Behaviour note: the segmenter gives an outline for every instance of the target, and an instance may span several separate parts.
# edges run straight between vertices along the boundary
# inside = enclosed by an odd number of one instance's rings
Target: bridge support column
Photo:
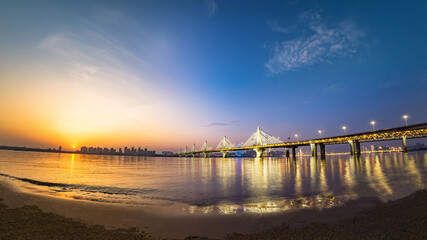
[[[286,156],[288,159],[290,155],[289,148],[286,148]]]
[[[320,148],[320,152],[321,158],[323,161],[326,157],[325,144],[321,143],[323,144],[319,144]]]
[[[256,157],[259,158],[263,157],[263,153],[265,149],[261,148],[255,148],[254,150],[256,153]]]
[[[226,158],[227,157],[227,153],[230,151],[222,151],[220,152],[224,155],[221,157]]]
[[[293,159],[296,159],[296,147],[292,147],[292,153]]]
[[[406,136],[402,136],[402,144],[403,152],[407,152],[408,151],[407,146],[407,137]]]
[[[314,143],[312,143],[310,144],[311,148],[311,154],[313,157],[317,157],[317,145]]]
[[[355,154],[355,147],[354,140],[349,140],[350,148],[350,154],[353,155]]]
[[[193,153],[191,154],[192,158],[195,158],[196,154]]]
[[[356,155],[359,156],[361,155],[360,141],[356,140],[355,141],[355,145]]]
[[[203,153],[203,157],[206,158],[208,157],[208,153],[204,152]]]

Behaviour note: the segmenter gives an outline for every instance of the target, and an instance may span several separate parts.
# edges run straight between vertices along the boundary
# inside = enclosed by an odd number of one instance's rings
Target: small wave
[[[177,202],[183,203],[200,207],[213,205],[223,200],[219,198],[211,199],[193,199],[176,192],[160,190],[161,189],[145,188],[130,188],[110,186],[79,184],[72,184],[53,182],[41,181],[33,179],[18,177],[2,173],[0,173],[1,176],[38,186],[48,188],[50,192],[61,193],[72,193],[69,197],[76,199],[100,202],[110,202],[114,203],[118,202],[122,203],[133,202],[143,203],[160,200],[160,201]]]
[[[111,195],[142,195],[151,194],[159,191],[157,189],[145,188],[124,188],[109,186],[96,185],[74,184],[58,183],[42,181],[34,180],[35,179],[22,178],[1,173],[0,172],[0,176],[2,176],[36,185],[48,187],[53,188],[60,188],[53,190],[59,192],[66,192],[72,190],[80,190],[85,192],[94,193],[99,193]]]

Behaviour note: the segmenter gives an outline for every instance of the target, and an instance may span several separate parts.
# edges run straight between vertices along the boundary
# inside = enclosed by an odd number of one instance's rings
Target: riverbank
[[[71,200],[16,191],[8,183],[0,182],[0,236],[4,239],[68,239],[154,239],[165,238],[182,239],[189,236],[200,236],[212,238],[247,239],[285,239],[289,238],[310,239],[314,237],[322,239],[329,239],[333,238],[350,239],[364,238],[379,239],[389,238],[398,239],[423,239],[427,238],[427,232],[425,228],[427,219],[427,191],[419,191],[403,199],[387,203],[382,203],[374,198],[363,198],[348,202],[344,206],[327,209],[321,211],[313,209],[307,210],[300,210],[279,214],[266,215],[252,214],[219,215],[209,216],[205,215],[187,216],[181,215],[174,211],[178,206],[163,206],[161,211],[150,206],[125,206],[119,204],[96,203],[88,201]]]
[[[351,218],[331,223],[313,223],[301,228],[291,228],[288,224],[252,234],[241,235],[237,234],[232,235],[228,239],[238,240],[259,239],[421,239],[427,239],[427,190],[420,190],[402,199],[379,204],[375,207],[366,209]]]

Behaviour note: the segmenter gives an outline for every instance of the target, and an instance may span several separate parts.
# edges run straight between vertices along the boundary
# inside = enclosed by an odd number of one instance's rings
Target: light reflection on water
[[[70,198],[94,201],[133,204],[149,204],[155,206],[169,205],[175,202],[189,204],[181,210],[186,213],[221,213],[225,214],[245,212],[279,212],[297,208],[323,208],[339,205],[348,200],[364,196],[373,196],[385,200],[401,198],[419,189],[425,188],[427,181],[427,152],[401,153],[380,153],[365,155],[355,158],[348,155],[332,156],[324,160],[306,157],[299,158],[295,161],[282,158],[266,158],[262,159],[244,158],[230,158],[226,159],[216,158],[205,159],[201,158],[178,158],[111,156],[5,151],[0,151],[0,171],[1,177],[28,191]]]

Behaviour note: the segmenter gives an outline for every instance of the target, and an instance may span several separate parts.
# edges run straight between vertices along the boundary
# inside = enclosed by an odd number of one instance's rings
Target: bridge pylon
[[[226,158],[229,151],[225,150],[221,151],[222,155],[223,153],[222,158]]]
[[[184,157],[187,157],[188,152],[188,148],[186,145],[184,152]]]
[[[201,151],[205,151],[213,149],[209,146],[209,145],[207,140],[206,140],[201,149]],[[207,152],[203,152],[203,157],[206,158],[208,157],[208,153]]]
[[[219,151],[223,154],[223,158],[226,158],[229,151],[228,149],[235,147],[235,144],[231,143],[231,142],[225,135],[224,138],[221,140],[216,149],[221,150]]]
[[[263,157],[263,153],[265,149],[263,148],[254,148],[254,150],[256,153],[256,157],[259,158]]]
[[[355,155],[355,141],[353,140],[349,140],[350,148],[350,153],[351,155]]]
[[[325,144],[321,143],[320,145],[319,143],[320,148],[320,152],[321,160],[325,160],[326,159],[326,155]]]
[[[310,143],[311,151],[311,153],[312,157],[318,158],[317,157],[317,145],[314,143]]]
[[[402,136],[402,146],[403,152],[407,152],[408,151],[407,144],[407,137],[406,136]]]
[[[259,126],[258,127],[256,131],[256,132],[252,134],[250,138],[243,144],[243,147],[254,147],[253,149],[256,153],[258,158],[263,156],[263,153],[265,149],[266,148],[260,146],[263,146],[273,144],[278,144],[283,143],[282,141],[275,137],[261,130]]]
[[[197,149],[196,150],[196,146],[194,143],[193,146],[191,150],[191,154],[193,158],[197,155],[194,153]]]

